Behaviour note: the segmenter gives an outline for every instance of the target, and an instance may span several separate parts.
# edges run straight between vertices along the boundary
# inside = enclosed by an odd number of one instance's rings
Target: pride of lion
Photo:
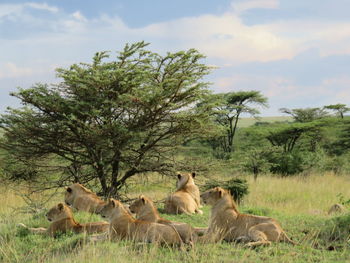
[[[75,233],[102,233],[102,238],[114,241],[127,239],[136,242],[157,243],[172,246],[180,246],[184,244],[205,243],[214,243],[224,240],[228,242],[244,242],[246,247],[255,247],[265,245],[280,241],[295,244],[286,234],[277,221],[271,218],[240,213],[230,193],[225,189],[218,187],[209,190],[201,195],[198,186],[194,183],[195,173],[177,174],[177,186],[176,191],[168,196],[164,202],[164,211],[168,214],[202,214],[201,207],[201,199],[204,204],[212,206],[208,228],[202,228],[194,227],[186,223],[172,221],[162,218],[152,200],[144,195],[141,195],[128,206],[115,199],[104,201],[91,191],[79,183],[73,184],[66,188],[64,200],[65,203],[59,203],[49,210],[46,216],[51,223],[49,228],[30,228],[22,224],[18,224],[33,233],[47,234],[54,237],[60,232],[66,232],[71,231]],[[76,210],[99,214],[103,218],[109,221],[109,223],[103,221],[81,224],[76,222],[70,207]]]

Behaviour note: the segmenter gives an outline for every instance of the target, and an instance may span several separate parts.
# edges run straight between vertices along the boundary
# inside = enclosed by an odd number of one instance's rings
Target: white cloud
[[[56,13],[60,10],[57,7],[48,5],[47,3],[34,3],[31,2],[23,4],[25,7],[29,7],[35,9],[43,10],[48,11],[54,13]]]
[[[236,14],[240,14],[250,9],[260,8],[265,9],[274,9],[278,8],[279,3],[278,0],[244,0],[246,1],[242,1],[236,2],[237,1],[232,2],[231,6],[233,10]]]
[[[56,13],[60,10],[57,7],[48,5],[47,3],[42,3],[26,2],[28,3],[16,4],[0,4],[0,19],[4,17],[11,17],[15,16],[15,17],[23,15],[23,11],[30,9],[34,9],[47,11],[51,13]]]
[[[72,16],[73,17],[77,20],[79,21],[86,22],[88,21],[82,14],[80,11],[77,11],[73,13]]]
[[[0,4],[0,18],[10,15],[15,14],[17,14],[21,12],[23,8],[23,5],[18,5],[4,4]]]
[[[27,76],[29,76],[33,74],[33,69],[29,67],[20,67],[11,62],[7,62],[2,65],[0,65],[0,79],[5,78],[17,78]]]

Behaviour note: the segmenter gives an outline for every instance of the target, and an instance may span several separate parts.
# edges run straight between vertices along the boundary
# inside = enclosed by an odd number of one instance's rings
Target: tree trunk
[[[106,174],[104,172],[103,166],[100,164],[98,164],[96,168],[97,172],[97,176],[100,182],[102,189],[103,196],[108,196],[108,188],[106,180]]]
[[[233,119],[231,120],[230,121],[230,127],[231,133],[230,137],[231,137],[230,141],[230,145],[229,146],[230,152],[233,152],[234,151],[233,144],[234,137],[236,132],[239,118],[241,111],[237,111],[237,116],[236,114],[235,121],[233,126],[232,128],[232,123]]]
[[[119,153],[115,153],[114,160],[112,164],[111,184],[110,186],[109,193],[110,196],[114,196],[117,192],[118,182],[118,177],[120,166],[119,167],[120,161],[119,163],[120,157],[120,153],[118,152]]]

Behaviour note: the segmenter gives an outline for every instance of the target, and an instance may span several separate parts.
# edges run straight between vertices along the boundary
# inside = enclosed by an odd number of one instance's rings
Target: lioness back
[[[177,190],[166,199],[164,209],[166,213],[172,214],[176,214],[187,213],[185,214],[200,213],[201,215],[202,211],[198,208],[200,208],[200,195],[198,187],[194,184],[195,173],[190,174],[178,174]]]
[[[165,225],[157,223],[142,221],[137,220],[135,223],[135,236],[134,236],[138,241],[157,242],[164,244],[171,245],[181,244],[182,242],[181,238],[177,232],[173,227],[169,225]]]

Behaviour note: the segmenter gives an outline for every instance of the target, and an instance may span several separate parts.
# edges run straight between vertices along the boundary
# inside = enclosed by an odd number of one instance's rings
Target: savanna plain
[[[286,243],[274,243],[270,246],[253,249],[244,248],[242,244],[237,243],[197,244],[187,251],[147,244],[139,244],[126,241],[120,242],[111,242],[107,241],[91,242],[86,235],[63,234],[55,238],[39,235],[30,234],[27,230],[18,228],[17,223],[24,223],[31,227],[48,226],[49,222],[45,218],[45,210],[36,209],[32,206],[36,202],[40,203],[44,198],[42,193],[32,197],[32,205],[28,205],[22,195],[31,189],[9,183],[2,184],[0,192],[0,258],[2,262],[350,262],[349,230],[350,220],[350,212],[332,215],[327,214],[328,208],[345,196],[350,196],[350,190],[348,186],[350,182],[349,175],[335,175],[330,172],[322,175],[296,176],[283,178],[270,175],[260,176],[255,182],[251,176],[247,176],[249,187],[249,193],[244,199],[239,208],[241,212],[272,217],[278,220],[289,236],[298,244],[294,246]],[[139,180],[129,193],[131,197],[136,197],[142,193],[156,201],[161,200],[174,189],[174,178],[164,178],[153,175],[151,178],[145,177]],[[203,210],[203,215],[172,215],[160,214],[165,218],[176,221],[185,222],[197,227],[207,227],[211,207],[205,206]],[[75,212],[75,218],[82,223],[102,220],[99,216],[83,212]],[[51,196],[45,207],[49,208],[63,199],[64,188],[56,192],[45,193]],[[199,186],[209,179],[203,175],[196,178]],[[160,211],[163,204],[159,203]]]

